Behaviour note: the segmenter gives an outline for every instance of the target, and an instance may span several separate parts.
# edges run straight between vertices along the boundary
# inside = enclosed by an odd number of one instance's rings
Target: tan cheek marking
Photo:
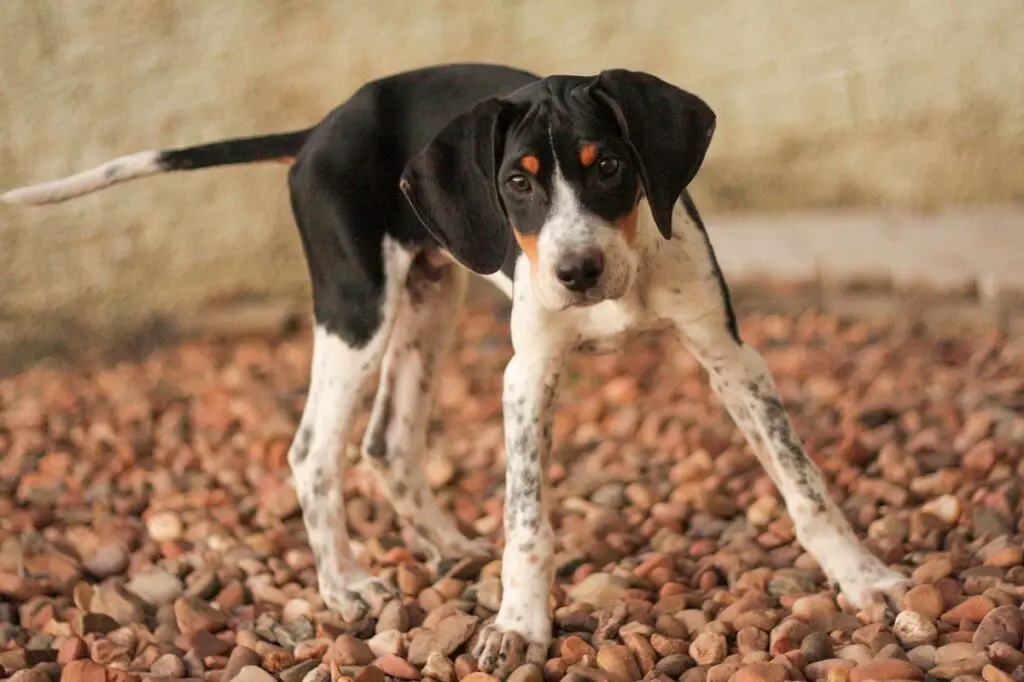
[[[540,168],[540,160],[535,156],[531,155],[523,156],[520,162],[523,168],[530,173],[534,175],[538,175]]]
[[[596,159],[597,155],[597,149],[595,144],[584,144],[579,149],[579,158],[583,167],[590,167]]]
[[[634,206],[631,212],[618,221],[617,226],[624,236],[628,244],[632,245],[635,240],[637,232],[638,212],[638,206]]]
[[[513,229],[514,236],[521,249],[530,262],[533,269],[536,270],[537,254],[537,236],[533,235],[523,235],[518,230]]]

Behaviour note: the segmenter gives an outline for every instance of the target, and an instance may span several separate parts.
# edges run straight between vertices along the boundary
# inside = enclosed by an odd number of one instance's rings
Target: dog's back
[[[97,167],[62,179],[12,190],[0,196],[7,203],[42,204],[61,202],[130,180],[164,172],[192,170],[224,165],[272,161],[291,163],[312,140],[330,150],[363,152],[373,163],[373,172],[384,172],[398,196],[397,184],[402,165],[431,140],[446,122],[480,100],[509,93],[538,79],[536,75],[518,69],[488,64],[453,64],[428,67],[387,76],[367,83],[315,125],[305,130],[225,140],[177,149],[146,150],[115,158]]]

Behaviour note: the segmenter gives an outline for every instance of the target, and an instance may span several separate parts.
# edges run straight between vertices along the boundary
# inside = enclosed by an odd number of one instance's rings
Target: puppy
[[[497,65],[463,64],[420,69],[370,82],[310,130],[128,155],[71,178],[8,192],[2,198],[11,203],[51,203],[152,173],[272,160],[288,161],[291,202],[311,276],[316,327],[308,400],[289,455],[324,601],[349,619],[380,609],[394,589],[359,567],[349,546],[340,482],[344,460],[339,451],[350,435],[359,388],[379,368],[380,381],[362,448],[401,519],[432,558],[487,553],[487,546],[464,536],[440,507],[424,477],[425,432],[441,363],[448,347],[470,273],[485,277],[512,297],[512,358],[505,371],[503,400],[507,455],[501,609],[483,629],[474,648],[481,669],[504,675],[523,661],[543,662],[553,635],[548,597],[553,579],[554,536],[549,521],[548,472],[552,417],[564,362],[573,351],[607,346],[633,330],[671,328],[706,369],[712,386],[785,500],[800,542],[853,603],[864,608],[898,595],[906,581],[860,544],[794,432],[769,372],[757,351],[741,340],[728,291],[703,224],[686,188],[701,166],[715,129],[715,114],[702,99],[646,73],[612,69],[593,76],[541,76]]]

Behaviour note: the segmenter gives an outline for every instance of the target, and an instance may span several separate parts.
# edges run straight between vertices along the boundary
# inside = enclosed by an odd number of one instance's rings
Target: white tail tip
[[[12,190],[0,195],[0,200],[6,203],[39,205],[59,202],[87,194],[121,182],[158,173],[164,170],[160,164],[161,151],[142,151],[141,152],[116,158],[90,170],[62,179]]]

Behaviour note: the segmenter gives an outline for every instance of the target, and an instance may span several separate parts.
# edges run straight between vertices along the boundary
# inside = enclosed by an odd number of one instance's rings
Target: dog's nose
[[[596,285],[600,279],[604,268],[604,260],[602,251],[595,249],[572,254],[563,257],[556,267],[556,276],[560,283],[571,291],[578,292],[586,291]]]

